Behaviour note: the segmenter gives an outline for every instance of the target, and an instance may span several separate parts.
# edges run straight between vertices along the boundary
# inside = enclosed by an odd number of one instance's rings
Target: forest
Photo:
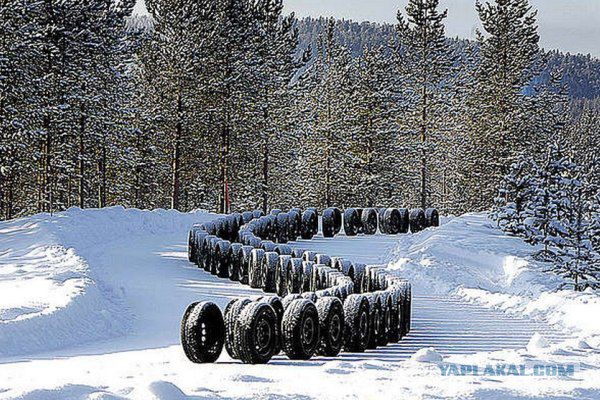
[[[39,212],[55,212],[74,206],[85,208],[119,205],[141,208],[205,209],[220,212],[257,208],[375,206],[437,207],[444,215],[491,209],[502,227],[541,243],[561,235],[549,233],[548,222],[558,220],[566,228],[584,220],[586,243],[591,243],[598,228],[599,173],[598,162],[600,62],[591,56],[566,54],[540,49],[536,12],[527,0],[497,0],[476,2],[482,28],[474,41],[446,37],[444,23],[449,11],[441,8],[438,0],[410,0],[407,7],[398,11],[397,24],[359,23],[322,18],[300,20],[284,11],[283,0],[146,0],[148,15],[132,15],[135,0],[7,0],[0,7],[0,218],[9,219]]]

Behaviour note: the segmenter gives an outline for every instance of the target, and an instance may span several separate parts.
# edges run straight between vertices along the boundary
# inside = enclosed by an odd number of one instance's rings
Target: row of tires
[[[181,327],[182,343],[186,354],[193,362],[211,362],[217,359],[224,344],[230,356],[246,363],[263,363],[282,350],[292,359],[307,359],[316,354],[334,356],[343,348],[349,351],[358,352],[400,340],[410,329],[411,288],[407,281],[388,275],[382,267],[370,266],[291,247],[285,242],[316,235],[318,228],[318,217],[314,209],[301,210],[295,209],[285,213],[275,209],[269,216],[256,212],[229,215],[212,222],[194,226],[190,231],[188,253],[189,259],[205,270],[220,277],[238,281],[277,295],[258,299],[236,299],[228,305],[223,316],[217,306],[211,303],[193,303],[186,312]],[[364,209],[361,215],[369,214],[371,209]]]

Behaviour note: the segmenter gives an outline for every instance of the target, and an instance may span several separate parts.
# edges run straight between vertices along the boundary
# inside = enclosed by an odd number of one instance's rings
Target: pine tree
[[[527,221],[531,216],[530,204],[536,189],[534,175],[537,167],[531,157],[521,156],[518,161],[512,164],[509,172],[503,179],[498,191],[498,195],[495,200],[495,205],[491,214],[492,218],[498,222],[498,224],[503,230],[512,234],[527,237],[529,230]]]
[[[503,176],[507,174],[511,164],[521,153],[529,151],[528,142],[537,132],[527,125],[528,117],[532,112],[532,98],[527,99],[525,88],[537,73],[539,52],[536,16],[537,12],[533,11],[527,0],[496,0],[483,3],[478,1],[476,7],[485,33],[478,32],[478,64],[469,99],[469,108],[472,122],[469,127],[470,140],[464,172],[468,209],[478,210],[487,208],[496,186]]]
[[[447,10],[439,12],[439,0],[410,0],[406,8],[407,19],[399,12],[398,17],[399,60],[401,73],[406,77],[405,89],[410,99],[410,112],[407,126],[413,135],[419,135],[418,144],[415,145],[419,160],[420,179],[419,203],[422,208],[428,208],[432,203],[432,196],[430,158],[435,158],[438,154],[443,124],[447,116],[448,92],[454,59],[445,33],[444,20],[447,16]]]

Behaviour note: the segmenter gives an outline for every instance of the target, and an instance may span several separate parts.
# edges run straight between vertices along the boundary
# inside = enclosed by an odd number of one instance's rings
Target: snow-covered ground
[[[374,264],[390,263],[390,270],[413,281],[413,331],[402,342],[362,354],[341,353],[340,357],[291,362],[281,355],[267,365],[247,366],[229,358],[225,352],[215,365],[195,365],[187,361],[179,345],[179,322],[186,305],[198,299],[213,300],[223,307],[230,298],[259,293],[241,285],[213,277],[187,263],[186,237],[190,224],[214,218],[212,214],[129,210],[118,207],[104,210],[72,210],[52,216],[41,215],[0,223],[0,399],[115,399],[348,398],[564,398],[600,398],[600,298],[597,293],[574,293],[556,290],[560,282],[542,271],[547,267],[529,259],[535,249],[494,229],[484,215],[474,214],[443,221],[443,226],[413,235],[324,239],[319,237],[295,245]],[[563,376],[532,376],[533,370],[551,373],[558,366],[575,368]]]

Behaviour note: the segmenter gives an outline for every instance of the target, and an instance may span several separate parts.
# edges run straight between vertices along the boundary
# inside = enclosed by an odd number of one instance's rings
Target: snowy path
[[[469,354],[507,349],[524,349],[535,332],[540,333],[552,342],[564,341],[569,336],[544,323],[508,315],[500,311],[468,303],[457,298],[433,293],[427,285],[413,285],[413,323],[411,333],[398,344],[391,345],[368,354],[363,358],[377,358],[390,361],[406,359],[423,347],[433,347],[443,355],[460,354]],[[399,236],[376,235],[371,237],[363,236],[348,238],[343,235],[330,239],[319,236],[310,241],[302,241],[292,244],[298,247],[369,264],[386,264],[394,260],[398,253]],[[407,236],[401,237],[406,242]]]
[[[456,363],[519,362],[536,359],[523,351],[535,331],[552,340],[562,340],[562,334],[545,324],[473,304],[439,291],[439,282],[412,264],[420,261],[413,248],[420,242],[430,242],[433,232],[397,237],[386,236],[325,239],[318,237],[311,241],[298,243],[302,248],[315,250],[361,262],[382,263],[406,256],[412,259],[411,269],[397,269],[398,274],[410,273],[409,279],[419,276],[413,288],[413,331],[401,343],[360,354],[342,353],[338,358],[317,358],[310,361],[291,361],[280,355],[267,365],[249,366],[230,359],[225,352],[215,365],[193,365],[185,358],[179,344],[179,322],[185,307],[195,300],[213,300],[222,307],[232,298],[260,293],[239,284],[216,278],[194,267],[186,259],[186,232],[192,222],[213,217],[206,215],[131,215],[126,211],[100,211],[86,223],[80,221],[91,212],[73,213],[74,226],[67,217],[53,221],[61,232],[71,232],[57,241],[68,243],[89,266],[89,274],[99,293],[110,296],[110,302],[123,307],[97,310],[88,315],[106,315],[106,320],[128,320],[126,333],[106,336],[104,340],[77,338],[91,331],[74,325],[71,344],[43,353],[33,351],[0,358],[0,399],[48,400],[53,399],[136,400],[289,398],[313,399],[322,398],[519,398],[523,396],[563,398],[573,392],[580,398],[598,398],[600,394],[600,354],[593,350],[577,350],[576,357],[564,352],[549,358],[585,364],[586,368],[574,379],[530,379],[518,377],[442,377],[436,364],[414,362],[409,359],[417,350],[431,346],[446,357],[444,361]],[[4,280],[20,278],[27,269],[17,263],[29,263],[28,251],[48,242],[46,237],[38,238],[27,223],[10,225],[13,237],[0,251],[0,271]],[[35,331],[23,333],[33,337],[52,339],[53,331],[34,325]],[[18,253],[19,242],[13,239],[24,234],[26,251]],[[447,279],[450,285],[463,278],[457,265],[457,272]],[[98,330],[107,330],[104,319]],[[104,213],[114,213],[104,222]],[[450,249],[444,257],[455,256]],[[92,226],[93,236],[85,237]],[[0,343],[4,331],[0,323]],[[75,315],[65,321],[77,321]],[[170,219],[160,224],[159,218]]]

